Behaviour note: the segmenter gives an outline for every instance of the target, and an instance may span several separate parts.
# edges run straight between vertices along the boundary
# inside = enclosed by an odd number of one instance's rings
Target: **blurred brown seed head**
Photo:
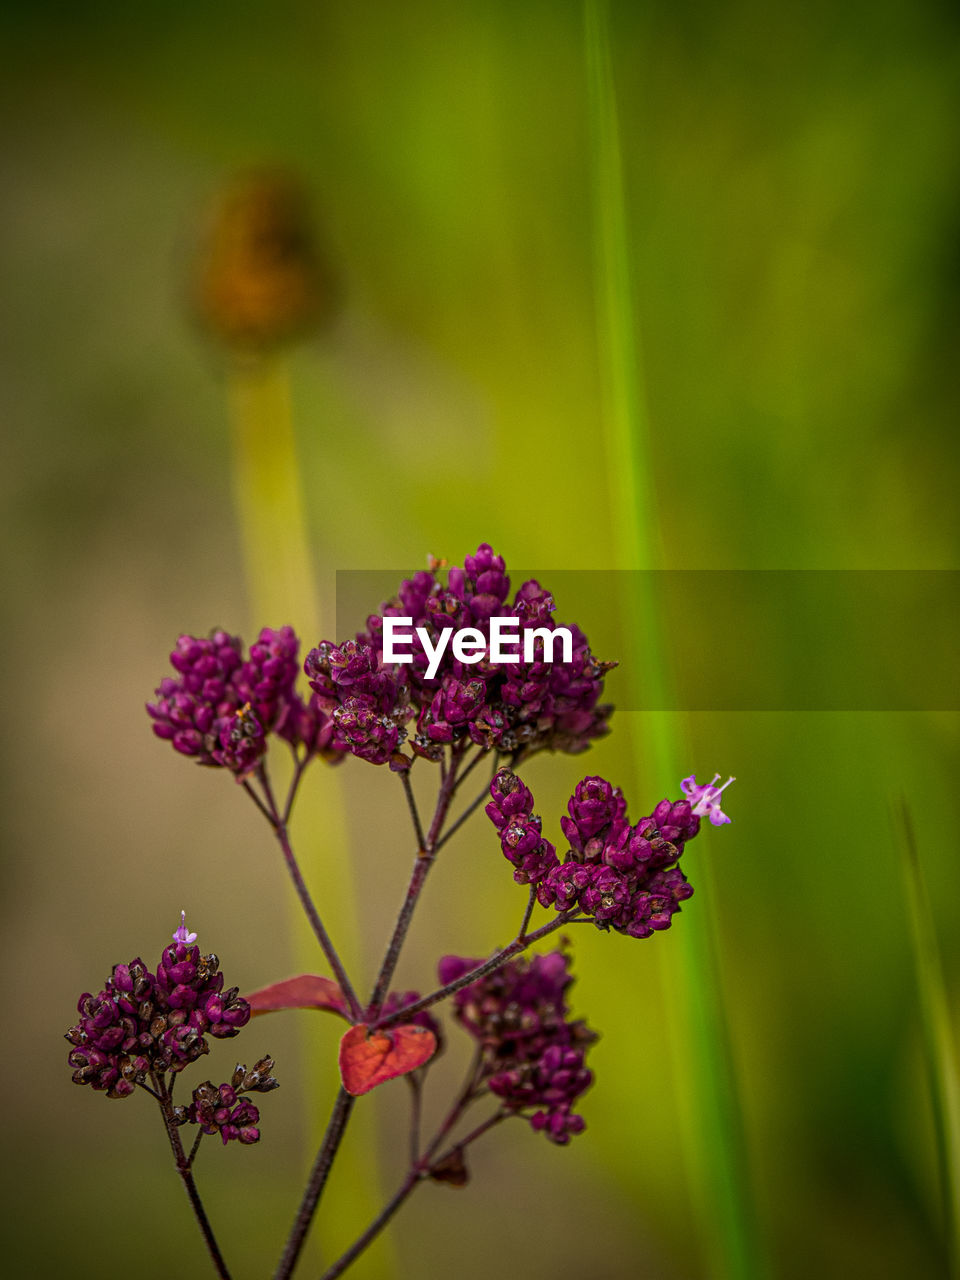
[[[317,251],[310,201],[296,176],[280,169],[262,169],[238,175],[220,194],[212,208],[195,269],[193,285],[193,307],[204,329],[237,354],[255,354],[283,346],[328,322],[336,306],[331,272]]]

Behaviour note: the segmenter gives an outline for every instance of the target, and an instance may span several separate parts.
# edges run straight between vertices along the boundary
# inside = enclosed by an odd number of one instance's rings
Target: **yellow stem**
[[[293,625],[306,651],[325,637],[314,572],[293,423],[290,359],[277,355],[234,365],[229,374],[228,399],[231,418],[234,492],[253,634],[262,626]],[[366,985],[357,967],[362,958],[355,889],[350,869],[347,823],[338,771],[318,761],[311,766],[298,795],[293,822],[293,840],[306,882],[322,893],[321,913],[336,939],[338,951],[359,990]],[[368,1106],[355,1118],[353,1140],[339,1154],[336,1173],[312,1235],[329,1257],[370,1218],[381,1199],[374,1115]],[[338,1085],[334,1045],[327,1024],[302,1014],[297,1028],[306,1063],[308,1121],[303,1130],[304,1147],[311,1155],[318,1145],[330,1100]],[[293,961],[298,971],[316,971],[319,964],[316,940],[293,895],[287,893]],[[379,1251],[377,1275],[393,1275],[395,1270],[389,1245]],[[270,767],[278,771],[285,763],[276,751]]]

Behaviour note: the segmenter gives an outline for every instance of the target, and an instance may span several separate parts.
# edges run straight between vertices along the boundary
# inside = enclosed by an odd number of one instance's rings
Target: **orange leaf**
[[[348,1018],[347,1006],[339,985],[330,979],[319,975],[303,974],[272,984],[246,996],[254,1015],[275,1011],[298,1008],[324,1009]]]
[[[431,1031],[416,1025],[395,1026],[387,1030],[369,1031],[367,1025],[361,1023],[351,1027],[341,1038],[339,1056],[341,1080],[346,1091],[354,1096],[365,1094],[382,1083],[410,1072],[426,1063],[436,1051],[436,1038]]]

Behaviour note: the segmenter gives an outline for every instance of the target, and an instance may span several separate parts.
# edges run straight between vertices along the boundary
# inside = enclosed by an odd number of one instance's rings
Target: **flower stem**
[[[567,924],[578,922],[579,908],[569,912],[560,914],[552,921],[529,934],[521,933],[506,947],[497,952],[487,960],[472,970],[426,996],[396,1012],[371,1023],[370,1030],[387,1028],[399,1022],[409,1021],[412,1017],[499,968],[511,959],[528,949],[532,944]]]
[[[282,851],[289,874],[304,910],[327,960],[331,967],[351,1010],[353,1021],[362,1021],[363,1013],[355,992],[337,951],[324,925],[306,885],[290,841],[285,818],[279,813],[265,765],[261,764],[257,772],[267,801],[267,815]],[[286,807],[289,812],[292,796]]]
[[[199,1129],[188,1157],[188,1163],[192,1171],[193,1165],[201,1143],[204,1134],[202,1129]]]
[[[463,1138],[453,1142],[449,1148],[436,1157],[433,1163],[441,1164],[456,1151],[465,1148],[485,1133],[507,1118],[508,1113],[498,1109],[477,1126]]]
[[[169,1092],[164,1087],[162,1081],[152,1077],[156,1087],[159,1107],[174,1156],[175,1165],[202,1233],[215,1269],[221,1280],[231,1280],[229,1271],[223,1258],[207,1216],[191,1171],[191,1159],[185,1154],[178,1128],[173,1119],[173,1110]]]
[[[536,886],[531,885],[528,901],[521,924],[517,934],[517,938],[521,939],[525,937],[536,901]]]
[[[468,765],[460,772],[454,788],[455,792],[466,780],[470,774],[486,753],[486,748],[480,747]],[[494,772],[496,772],[496,767],[499,757],[499,752],[494,749]]]
[[[417,840],[417,855],[407,892],[370,1001],[371,1008],[381,1004],[389,985],[423,885],[436,854],[439,836],[457,785],[457,770],[463,754],[463,747],[452,748],[449,766],[442,768],[438,797],[430,829],[425,838],[409,783],[405,789]],[[354,1100],[342,1087],[338,1095],[300,1207],[275,1275],[275,1280],[288,1280],[297,1262],[350,1116]],[[376,1234],[381,1230],[400,1203],[377,1226]]]
[[[268,820],[272,827],[276,824],[270,811],[265,805],[248,780],[244,780],[242,784],[243,788],[250,797],[263,816]]]
[[[449,841],[476,810],[483,801],[489,797],[489,785],[485,785],[478,796],[474,799],[437,842],[434,851],[435,855]],[[498,757],[495,752],[493,762],[493,772],[495,775],[498,765]],[[474,760],[469,768],[473,767]]]
[[[477,1046],[464,1081],[449,1110],[434,1136],[423,1152],[420,1163],[433,1163],[434,1154],[442,1141],[454,1127],[469,1105],[474,1099],[480,1078],[483,1060],[483,1047]]]
[[[464,1138],[456,1142],[435,1161],[433,1155],[441,1140],[461,1116],[472,1096],[472,1084],[470,1091],[463,1091],[435,1137],[421,1158],[413,1161],[400,1187],[365,1231],[323,1275],[321,1280],[332,1280],[341,1275],[376,1238],[412,1193],[429,1175],[430,1165],[441,1162],[455,1151],[463,1149],[506,1118],[506,1113],[498,1109]]]
[[[288,1280],[297,1262],[352,1110],[355,1099],[341,1087],[338,1093],[323,1141],[314,1164],[302,1201],[275,1274],[274,1280]]]
[[[404,771],[400,775],[411,818],[417,838],[419,851],[425,848],[425,840],[421,820],[409,776],[409,771]]]
[[[439,837],[457,786],[457,769],[463,754],[463,748],[458,744],[451,749],[451,762],[441,784],[433,817],[426,839],[422,839],[422,830],[417,831],[418,851],[406,893],[371,996],[370,1008],[379,1008],[388,992],[411,921],[430,869],[436,857]]]

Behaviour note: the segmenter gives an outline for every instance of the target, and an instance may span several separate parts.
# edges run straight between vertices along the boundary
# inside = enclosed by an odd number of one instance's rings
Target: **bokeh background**
[[[248,164],[287,164],[308,184],[340,308],[291,358],[293,409],[314,572],[326,619],[332,617],[336,568],[419,568],[428,552],[459,559],[487,539],[519,567],[547,570],[632,567],[616,534],[617,465],[601,420],[607,354],[598,338],[593,163],[582,9],[571,2],[354,4],[8,4],[2,6],[2,366],[5,697],[3,973],[7,974],[3,1191],[5,1273],[19,1276],[206,1275],[206,1263],[148,1100],[113,1103],[70,1084],[63,1040],[78,995],[137,952],[154,961],[183,905],[242,989],[302,968],[305,947],[274,846],[229,778],[193,768],[151,737],[144,710],[177,633],[301,623],[307,604],[291,600],[288,617],[254,618],[233,494],[228,360],[189,318],[185,298],[196,229],[221,182]],[[956,569],[957,565],[958,18],[954,6],[932,2],[724,4],[613,4],[610,22],[649,463],[666,568]],[[428,1186],[354,1272],[358,1277],[459,1276],[723,1278],[688,1171],[713,1159],[706,1134],[698,1152],[681,1083],[702,1064],[677,1018],[680,930],[712,929],[740,1099],[758,1252],[771,1276],[941,1276],[946,1268],[937,1170],[900,855],[888,810],[902,790],[913,808],[953,1012],[960,983],[956,712],[691,712],[679,724],[685,772],[733,771],[732,826],[696,842],[686,870],[711,881],[669,933],[642,944],[578,929],[576,1007],[601,1029],[585,1137],[558,1151],[518,1124],[479,1148],[467,1191]],[[197,1176],[237,1277],[267,1275],[286,1232],[335,1082],[336,1027],[306,1013],[253,1024],[236,1048],[275,1054],[283,1087],[264,1101],[264,1139],[256,1149],[202,1150]],[[296,829],[319,900],[356,914],[342,930],[352,962],[370,975],[406,878],[410,845],[398,784],[384,771],[349,762],[334,785],[349,826],[307,802]],[[424,987],[441,952],[483,953],[513,930],[521,896],[481,821],[436,869],[400,977]],[[304,1275],[352,1237],[399,1175],[401,1083],[370,1097]],[[627,712],[587,759],[540,758],[529,771],[549,828],[584,771],[614,777],[641,813],[676,782],[656,776],[655,721]],[[758,654],[745,616],[740,659],[791,674],[806,661],[802,633]],[[453,1039],[437,1085],[450,1088],[465,1048]],[[608,686],[646,661],[642,632]],[[711,664],[709,617],[692,647]],[[234,1045],[209,1060],[230,1072]]]

